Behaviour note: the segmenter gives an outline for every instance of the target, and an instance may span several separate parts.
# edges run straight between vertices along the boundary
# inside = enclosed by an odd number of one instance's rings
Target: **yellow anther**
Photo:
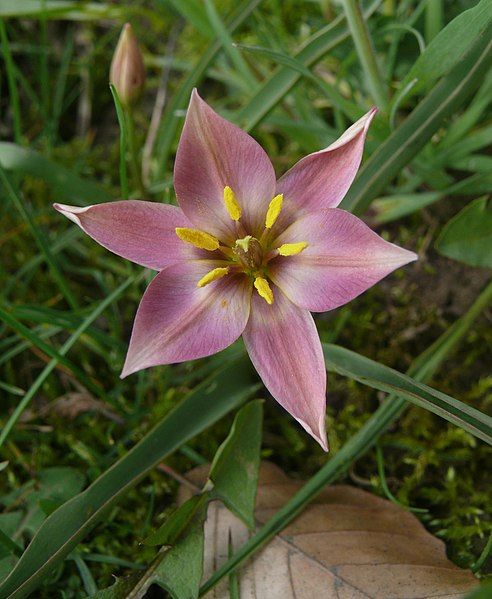
[[[205,232],[198,230],[187,228],[176,228],[175,231],[177,236],[183,241],[191,244],[200,249],[212,251],[219,249],[220,244],[217,238]]]
[[[224,194],[224,202],[228,213],[232,220],[237,221],[241,218],[241,208],[239,204],[236,196],[233,190],[229,186],[225,186],[223,194]]]
[[[274,297],[273,292],[267,280],[261,277],[255,277],[254,285],[259,295],[270,305],[274,303]]]
[[[265,227],[269,229],[274,225],[281,211],[283,203],[283,194],[278,194],[271,200],[267,212],[265,222]]]
[[[281,256],[291,256],[296,255],[303,251],[309,245],[305,242],[299,242],[297,243],[292,243],[282,244],[278,249],[278,251]]]
[[[210,271],[201,278],[197,283],[197,287],[201,288],[205,286],[214,281],[223,277],[229,273],[229,267],[219,267],[221,268],[216,268]]]

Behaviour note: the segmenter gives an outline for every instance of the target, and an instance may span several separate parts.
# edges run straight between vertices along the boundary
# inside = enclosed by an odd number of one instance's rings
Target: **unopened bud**
[[[110,81],[116,89],[120,100],[123,105],[128,106],[132,105],[140,96],[144,86],[145,80],[145,69],[141,52],[131,24],[127,23],[123,27],[112,61],[110,71]]]

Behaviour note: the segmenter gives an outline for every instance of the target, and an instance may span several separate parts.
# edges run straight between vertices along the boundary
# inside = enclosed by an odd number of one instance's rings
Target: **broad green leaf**
[[[33,150],[21,147],[13,143],[7,142],[0,142],[0,162],[5,170],[10,170],[42,179],[50,186],[55,198],[66,201],[74,201],[79,204],[92,204],[110,200],[111,196],[97,184],[79,176],[68,169],[52,161]]]
[[[442,254],[450,258],[463,262],[472,266],[485,267],[492,267],[492,201],[484,197],[473,201],[446,224],[436,242],[436,249]]]
[[[331,344],[322,344],[327,368],[331,370],[382,391],[388,392],[426,409],[442,417],[489,444],[492,445],[492,418],[476,409],[462,402],[413,379],[411,377],[347,349]]]
[[[427,143],[442,124],[443,120],[455,112],[481,83],[492,62],[492,25],[489,25],[486,32],[478,39],[472,49],[432,90],[419,104],[407,118],[371,156],[364,166],[341,204],[341,207],[357,214],[364,212],[374,198],[378,196],[389,183],[417,154]]]
[[[192,599],[198,596],[199,588],[203,572],[204,542],[204,523],[206,515],[206,507],[204,506],[196,518],[193,526],[189,533],[179,540],[171,549],[166,552],[153,573],[153,580],[160,586],[168,591],[173,599]]]
[[[211,491],[212,495],[222,500],[226,506],[247,524],[251,528],[255,528],[254,511],[260,461],[260,451],[262,435],[263,404],[261,400],[255,400],[247,405],[237,414],[228,436],[217,452],[212,463],[209,478],[213,485]]]
[[[67,556],[70,551],[86,536],[116,502],[167,455],[210,426],[227,413],[240,405],[261,387],[253,378],[249,363],[244,360],[230,363],[199,385],[169,414],[132,449],[82,493],[66,503],[48,517],[7,579],[0,586],[0,596],[8,596],[13,599],[26,596],[37,587],[48,573]]]
[[[402,89],[416,78],[418,83],[412,88],[411,94],[425,86],[433,83],[452,69],[458,61],[470,51],[477,37],[482,36],[492,21],[492,2],[488,0],[482,0],[476,6],[461,13],[444,28],[439,33],[431,42],[412,67],[402,83]]]

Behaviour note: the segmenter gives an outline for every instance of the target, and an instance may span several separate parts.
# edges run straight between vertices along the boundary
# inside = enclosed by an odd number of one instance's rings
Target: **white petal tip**
[[[80,226],[80,220],[77,215],[86,212],[91,206],[85,207],[79,207],[73,206],[57,203],[53,204],[53,208],[65,216],[76,224]]]

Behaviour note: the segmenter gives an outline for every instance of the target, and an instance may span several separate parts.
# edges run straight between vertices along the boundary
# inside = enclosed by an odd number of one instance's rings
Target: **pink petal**
[[[247,322],[250,309],[251,285],[245,275],[228,275],[202,288],[197,288],[197,283],[204,274],[218,265],[205,259],[175,264],[166,268],[155,277],[145,292],[138,309],[123,371],[121,377],[125,377],[139,370],[153,366],[186,361],[199,358],[213,354],[229,346],[241,335]]]
[[[284,208],[281,220],[278,225],[277,230],[291,223],[295,214],[304,213],[335,207],[339,205],[352,183],[358,170],[362,157],[366,133],[377,110],[373,108],[365,115],[343,133],[341,137],[325,149],[311,154],[303,158],[281,177],[277,185],[277,193],[284,193]]]
[[[327,451],[327,445],[325,425],[326,397],[326,372],[320,340],[312,317],[309,312],[294,305],[278,288],[274,288],[274,303],[269,305],[255,293],[252,297],[251,315],[243,335],[247,350],[255,367],[267,388],[273,396],[320,444]]]
[[[275,174],[270,160],[259,144],[251,137],[239,128],[218,115],[201,99],[195,89],[192,95],[178,149],[174,169],[174,183],[179,205],[195,226],[216,236],[223,241],[236,240],[236,223],[232,221],[225,208],[223,198],[224,187],[229,186],[235,193],[242,209],[241,223],[245,226],[246,232],[254,234],[261,225],[262,229],[269,203],[275,194]]]
[[[296,305],[314,312],[321,312],[335,308],[350,301],[397,268],[417,259],[417,255],[384,240],[367,226],[364,222],[348,212],[336,208],[305,215],[283,232],[276,242],[277,247],[283,243],[308,242],[308,247],[298,255],[285,257],[279,256],[270,262],[270,277]]]
[[[179,208],[169,205],[146,201],[124,200],[84,207],[78,207],[61,204],[54,204],[54,208],[81,227],[85,232],[103,246],[118,255],[144,266],[157,270],[192,256],[190,247],[178,238],[175,232],[175,227],[190,227],[191,224]]]

